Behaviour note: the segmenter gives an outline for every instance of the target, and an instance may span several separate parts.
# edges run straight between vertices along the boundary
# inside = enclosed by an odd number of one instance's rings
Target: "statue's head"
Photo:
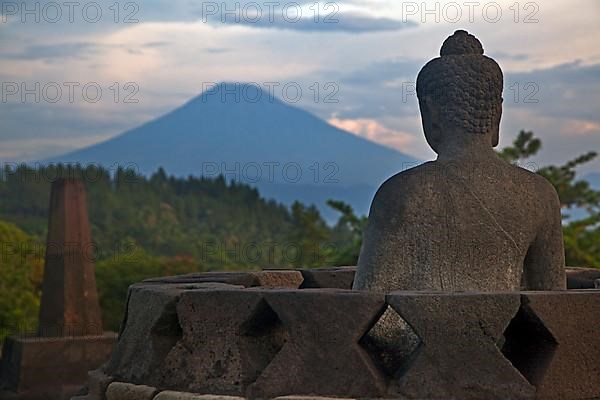
[[[503,73],[497,63],[492,59],[483,55],[483,47],[477,38],[465,31],[459,30],[445,40],[440,51],[440,57],[429,61],[421,70],[417,79],[417,93],[426,140],[435,152],[439,153],[438,149],[450,144],[463,143],[470,140],[489,141],[491,147],[497,146],[499,139],[499,127],[502,110]]]

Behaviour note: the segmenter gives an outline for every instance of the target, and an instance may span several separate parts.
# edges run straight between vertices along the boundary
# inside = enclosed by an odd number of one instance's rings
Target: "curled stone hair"
[[[417,78],[417,95],[419,99],[430,97],[433,103],[440,107],[440,117],[447,123],[471,133],[478,133],[483,134],[489,132],[501,111],[503,82],[503,74],[497,63],[492,59],[483,55],[483,47],[477,38],[463,30],[458,30],[445,40],[440,51],[441,57],[429,61],[422,69]]]

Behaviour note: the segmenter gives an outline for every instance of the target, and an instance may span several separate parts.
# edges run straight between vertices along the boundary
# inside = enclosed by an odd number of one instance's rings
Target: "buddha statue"
[[[427,142],[437,155],[437,159],[399,173],[387,180],[378,190],[372,203],[360,253],[353,289],[386,292],[400,290],[481,291],[556,290],[565,289],[564,255],[559,198],[553,186],[541,176],[503,161],[494,150],[499,141],[499,128],[502,111],[503,74],[497,63],[485,55],[480,40],[460,29],[444,41],[439,57],[428,62],[419,73],[416,86],[424,133]],[[397,317],[387,312],[371,333],[374,339],[393,340]]]

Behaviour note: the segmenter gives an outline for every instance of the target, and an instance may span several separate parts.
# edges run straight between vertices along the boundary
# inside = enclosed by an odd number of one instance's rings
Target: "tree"
[[[178,257],[159,257],[150,255],[140,248],[131,244],[123,248],[122,251],[100,261],[96,262],[96,279],[100,303],[102,311],[103,328],[118,332],[125,307],[128,286],[148,278],[165,276],[169,276],[201,271],[200,267],[194,262],[186,258]]]
[[[332,236],[332,244],[335,251],[332,262],[335,265],[356,265],[361,247],[363,233],[366,226],[367,220],[367,216],[356,216],[352,207],[342,201],[328,200],[327,205],[342,214],[333,229]]]
[[[0,220],[0,244],[1,248],[0,261],[0,342],[9,334],[19,334],[35,332],[37,325],[41,286],[44,248],[33,240],[21,230],[12,224]]]
[[[290,264],[297,267],[318,267],[323,266],[331,259],[332,251],[329,245],[330,235],[330,230],[314,205],[306,206],[296,201],[291,208],[291,213],[293,229],[288,241],[283,246],[285,252],[284,259]]]
[[[546,178],[556,189],[560,199],[564,217],[563,230],[566,260],[567,265],[577,267],[600,267],[600,192],[593,189],[587,181],[577,179],[576,168],[592,160],[597,156],[596,152],[590,151],[560,166],[551,165],[539,168],[536,172]],[[340,201],[331,201],[327,203],[342,214],[334,230],[335,233],[349,244],[340,248],[336,260],[341,261],[338,265],[356,263],[360,250],[362,233],[366,222],[366,217],[357,217],[350,206]],[[512,145],[498,151],[498,155],[506,161],[515,164],[521,163],[528,158],[537,154],[542,149],[542,141],[534,136],[532,131],[520,131]],[[570,213],[574,211],[578,213],[585,212],[585,216],[575,220]]]
[[[587,181],[577,179],[576,168],[594,159],[597,155],[595,151],[590,151],[560,166],[547,166],[540,168],[535,172],[545,177],[555,188],[560,198],[564,219],[563,228],[566,262],[568,266],[593,267],[600,267],[600,192],[593,189]],[[532,132],[520,131],[512,145],[501,150],[498,154],[507,161],[513,163],[518,163],[538,153],[542,146],[541,141],[534,136]],[[571,211],[585,212],[586,216],[582,218],[574,220]]]

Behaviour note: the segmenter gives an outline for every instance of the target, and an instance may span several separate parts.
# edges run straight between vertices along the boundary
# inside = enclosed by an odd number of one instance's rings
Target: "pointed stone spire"
[[[96,286],[93,259],[92,260],[94,247],[92,242],[88,217],[84,183],[75,179],[62,179],[52,182],[44,276],[39,321],[39,336],[46,337],[79,336],[103,335],[101,315]]]

